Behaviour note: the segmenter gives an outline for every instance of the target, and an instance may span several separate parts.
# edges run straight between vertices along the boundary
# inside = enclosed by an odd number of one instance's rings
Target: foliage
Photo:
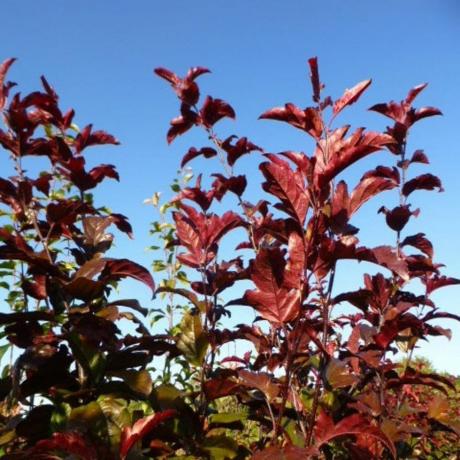
[[[443,189],[440,180],[430,173],[409,177],[412,164],[428,164],[428,157],[420,149],[409,155],[408,135],[415,122],[441,113],[433,107],[413,108],[413,102],[426,85],[414,87],[403,101],[374,105],[371,110],[392,119],[385,133],[334,125],[338,116],[370,87],[370,79],[359,83],[336,100],[324,96],[316,58],[309,59],[313,106],[302,109],[290,103],[263,112],[261,119],[282,121],[306,133],[314,143],[313,154],[290,151],[268,153],[245,137],[219,137],[214,127],[224,118],[235,118],[235,110],[224,100],[206,95],[202,103],[197,78],[209,72],[206,68],[193,67],[183,79],[163,67],[154,71],[171,85],[180,102],[180,114],[170,122],[168,143],[193,128],[204,130],[210,145],[190,148],[182,158],[182,167],[200,156],[220,164],[207,190],[202,174],[190,185],[191,174],[173,184],[174,200],[161,204],[157,193],[150,200],[162,218],[151,227],[157,244],[152,249],[163,252],[154,260],[153,270],[163,276],[155,293],[165,306],[148,311],[134,299],[115,299],[118,281],[129,276],[155,290],[151,273],[133,261],[106,257],[114,238],[107,230],[112,225],[130,236],[131,228],[126,217],[95,206],[91,191],[105,178],[119,179],[113,164],[86,168],[86,149],[95,145],[118,143],[114,137],[88,126],[80,131],[73,123],[74,111],[61,112],[57,95],[44,78],[43,91],[9,97],[13,85],[4,81],[11,59],[0,68],[0,98],[6,129],[0,132],[0,142],[10,156],[17,174],[0,180],[2,284],[7,288],[10,311],[0,316],[8,346],[14,348],[10,364],[4,368],[1,386],[3,395],[0,444],[4,458],[67,458],[96,459],[176,458],[244,459],[339,458],[362,459],[409,458],[432,459],[454,457],[460,431],[456,384],[451,377],[435,373],[412,358],[418,341],[450,333],[432,320],[460,318],[437,308],[430,295],[439,288],[460,282],[440,273],[441,265],[433,260],[433,245],[423,233],[403,235],[404,226],[420,211],[409,208],[413,191]],[[360,245],[352,218],[365,203],[391,189],[398,195],[398,206],[379,210],[395,236],[394,244],[371,247]],[[365,275],[362,287],[339,293],[334,283],[341,259],[374,264],[379,272]],[[244,198],[248,177],[235,173],[240,157],[259,154],[263,196],[255,205]],[[368,170],[352,189],[342,176],[346,170],[365,157],[379,151],[387,151],[395,164]],[[249,307],[257,313],[254,323],[227,328],[225,319],[237,305]],[[49,170],[31,179],[24,168],[24,158],[42,155],[49,163]],[[229,259],[223,239],[230,234],[242,238]],[[232,343],[238,351],[244,341],[250,351],[230,356],[224,352]],[[120,332],[122,319],[134,322],[134,335]],[[231,195],[237,203],[221,214],[210,210],[226,205]],[[409,290],[415,280],[425,287],[421,295]],[[167,324],[163,334],[149,332],[165,319]],[[153,357],[162,357],[162,367],[152,370]],[[407,355],[398,362],[398,349]],[[152,327],[144,325],[148,314]]]

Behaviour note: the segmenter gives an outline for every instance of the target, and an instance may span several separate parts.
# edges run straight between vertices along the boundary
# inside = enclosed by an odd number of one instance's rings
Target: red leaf
[[[420,121],[419,120],[424,118],[438,115],[442,115],[442,112],[438,109],[434,107],[423,107],[416,110],[413,117],[415,122],[416,121]]]
[[[196,122],[198,118],[196,112],[192,111],[188,105],[182,103],[181,108],[181,115],[171,120],[170,124],[170,128],[167,134],[167,141],[169,144],[178,136],[183,134],[189,130]]]
[[[427,83],[423,83],[423,84],[418,85],[413,88],[409,90],[408,94],[404,102],[407,106],[411,106],[413,102],[420,92],[424,90],[427,86],[428,85]]]
[[[56,451],[63,452],[77,456],[82,460],[97,460],[98,456],[96,450],[79,433],[73,432],[58,432],[53,434],[51,438],[38,441],[33,450],[33,455],[40,455],[41,452],[52,452]]]
[[[410,205],[402,205],[394,208],[390,210],[383,206],[377,212],[385,214],[386,218],[386,222],[388,226],[396,232],[400,232],[405,226],[408,222],[411,216],[413,215],[417,217],[419,213],[418,209],[414,211],[410,211]]]
[[[438,289],[447,286],[457,285],[460,284],[460,279],[449,277],[437,275],[432,275],[426,282],[422,277],[422,282],[424,282],[427,290],[427,295]]]
[[[328,182],[346,168],[357,161],[371,153],[379,151],[386,147],[395,143],[394,139],[388,135],[370,131],[366,132],[363,127],[358,129],[346,139],[345,136],[349,127],[345,126],[334,131],[328,139],[319,141],[318,146],[315,152],[316,162],[315,169],[316,181],[319,185]],[[325,151],[328,155],[325,159]]]
[[[188,80],[194,80],[198,77],[206,73],[210,73],[211,72],[209,69],[202,67],[201,67],[197,66],[199,67],[194,67],[189,69],[187,73],[186,78]]]
[[[100,183],[104,178],[111,178],[119,181],[119,176],[116,170],[114,165],[106,164],[102,164],[98,166],[93,168],[89,172],[89,174],[96,183]]]
[[[433,257],[433,246],[431,242],[426,238],[424,233],[418,233],[418,234],[406,237],[401,244],[403,246],[408,245],[412,246],[421,251],[427,255],[431,258]]]
[[[164,68],[159,67],[154,69],[154,73],[155,73],[159,76],[167,81],[173,85],[177,85],[179,83],[180,79],[176,74],[169,70]]]
[[[287,103],[284,107],[278,107],[270,109],[259,116],[259,119],[268,119],[280,121],[283,121],[297,128],[306,132],[316,139],[319,139],[323,131],[323,123],[320,114],[316,108],[308,107],[304,110],[303,110],[291,103]]]
[[[313,57],[308,60],[308,61],[310,68],[310,78],[312,86],[313,94],[313,101],[317,103],[320,101],[320,97],[321,85],[319,77],[317,57]]]
[[[236,381],[225,377],[218,377],[206,380],[203,385],[203,390],[208,400],[211,401],[223,397],[234,394],[239,390],[240,386]]]
[[[287,162],[278,159],[275,164],[275,161],[261,163],[259,167],[266,179],[262,186],[265,191],[279,198],[282,204],[280,208],[295,219],[303,227],[309,206],[309,197],[303,177],[301,173],[293,171]],[[271,157],[272,160],[277,157]]]
[[[221,145],[222,149],[227,153],[227,161],[230,166],[233,166],[236,162],[242,155],[247,154],[253,151],[262,151],[262,149],[248,140],[246,137],[239,138],[233,146],[232,141],[236,136],[229,136]]]
[[[14,58],[9,58],[2,62],[0,66],[0,110],[2,110],[5,104],[10,88],[13,84],[5,84],[5,78],[7,73],[9,69],[16,59]]]
[[[245,175],[233,176],[227,178],[220,174],[213,174],[216,179],[212,184],[214,191],[214,196],[219,202],[228,190],[240,197],[244,192],[245,188],[246,190],[247,182]]]
[[[85,127],[77,136],[74,142],[74,145],[77,152],[80,152],[84,149],[90,146],[97,145],[111,144],[116,145],[120,144],[117,139],[113,136],[103,131],[96,131],[92,132],[92,125],[90,124]]]
[[[361,414],[354,414],[344,418],[337,423],[332,420],[324,411],[321,411],[316,424],[316,446],[318,449],[325,444],[338,437],[350,435],[357,435],[361,434],[376,438],[386,446],[395,459],[397,456],[395,446],[385,433],[375,426],[370,424]]]
[[[194,147],[191,147],[182,159],[181,164],[181,168],[182,168],[189,162],[193,159],[197,157],[202,155],[206,158],[210,158],[216,156],[218,152],[214,149],[209,147],[204,147],[198,150]]]
[[[371,80],[366,80],[359,83],[352,88],[346,90],[342,97],[335,101],[333,107],[333,111],[334,117],[344,109],[347,106],[351,105],[357,101],[364,92],[371,84]]]
[[[318,451],[312,447],[307,449],[291,445],[286,445],[288,446],[280,447],[272,446],[256,452],[254,454],[251,458],[251,460],[297,460],[314,458],[313,456],[319,455]]]
[[[438,187],[439,192],[443,191],[442,185],[440,180],[438,177],[428,173],[416,177],[412,179],[405,183],[403,187],[402,192],[406,197],[410,195],[414,190],[426,190],[431,191]]]
[[[143,418],[134,423],[133,427],[126,427],[122,430],[120,442],[120,459],[124,460],[129,452],[136,442],[140,441],[147,434],[160,424],[169,419],[177,416],[177,411],[170,409],[163,411]]]
[[[107,279],[115,279],[129,277],[137,280],[147,285],[151,289],[154,294],[155,290],[155,287],[153,279],[149,271],[140,265],[127,259],[109,259],[100,277]]]
[[[381,192],[393,189],[398,186],[398,182],[385,177],[369,177],[361,180],[360,182],[353,191],[350,198],[349,213],[350,216],[356,212],[363,204]]]
[[[300,310],[300,300],[299,291],[295,289],[288,289],[284,284],[284,276],[286,268],[286,262],[280,248],[266,249],[264,248],[259,250],[251,270],[251,278],[256,286],[257,290],[248,290],[245,294],[245,300],[257,310],[264,319],[276,324],[284,323],[293,320],[298,314]]]
[[[429,160],[425,153],[424,154],[423,150],[416,150],[410,160],[411,163],[416,163],[429,164]]]
[[[274,382],[272,376],[267,373],[263,372],[253,372],[246,370],[238,370],[238,375],[242,385],[253,388],[255,388],[262,392],[267,399],[271,401],[278,396],[280,389],[278,385]]]
[[[210,96],[207,96],[203,105],[200,111],[201,120],[205,126],[209,128],[213,126],[218,121],[225,117],[235,119],[235,113],[232,107],[226,102],[220,99],[215,99]]]
[[[131,240],[133,237],[133,232],[132,227],[129,222],[127,217],[121,214],[116,213],[112,213],[109,217],[116,227],[122,232],[126,233]]]

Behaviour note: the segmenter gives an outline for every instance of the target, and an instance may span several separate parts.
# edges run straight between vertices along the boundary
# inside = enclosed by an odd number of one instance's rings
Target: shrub
[[[105,178],[119,179],[114,165],[100,165],[88,170],[84,162],[87,147],[117,143],[114,137],[88,126],[80,131],[72,123],[74,112],[59,110],[57,94],[43,78],[44,91],[8,98],[12,85],[4,81],[11,59],[0,70],[0,101],[7,131],[0,131],[0,143],[9,153],[17,174],[0,182],[0,200],[3,204],[0,255],[11,311],[0,316],[6,338],[15,351],[0,383],[3,396],[0,445],[6,458],[130,458],[288,459],[293,458],[447,458],[457,453],[458,409],[447,398],[455,392],[454,380],[419,366],[411,355],[420,340],[450,332],[430,322],[442,318],[460,319],[437,308],[430,296],[433,291],[460,281],[440,274],[440,265],[433,261],[433,245],[423,233],[403,235],[406,224],[418,211],[410,210],[411,193],[421,190],[442,190],[440,179],[429,173],[410,177],[411,164],[429,162],[423,150],[409,154],[408,135],[415,122],[441,113],[433,107],[413,108],[413,102],[426,85],[414,87],[403,101],[375,105],[370,109],[392,120],[384,133],[333,125],[339,115],[368,89],[370,80],[359,83],[336,100],[324,96],[316,58],[309,59],[313,105],[302,109],[291,103],[263,112],[261,119],[282,121],[308,134],[315,146],[311,154],[289,151],[269,153],[245,137],[220,138],[215,127],[221,119],[236,117],[233,108],[224,100],[207,96],[201,101],[197,78],[210,71],[200,67],[192,68],[183,79],[161,67],[154,71],[172,86],[180,102],[180,115],[172,120],[167,136],[168,143],[193,128],[204,130],[210,145],[190,148],[182,159],[181,168],[200,155],[221,165],[208,190],[200,174],[192,186],[189,177],[172,185],[177,197],[160,207],[158,194],[151,199],[164,218],[151,229],[164,243],[164,259],[155,259],[154,270],[167,273],[155,293],[166,298],[167,309],[153,310],[152,322],[168,317],[167,332],[154,335],[140,318],[149,312],[134,299],[114,300],[116,283],[129,276],[155,290],[150,272],[133,261],[106,257],[114,236],[106,232],[112,225],[130,236],[131,229],[126,217],[96,206],[91,192]],[[391,189],[398,195],[397,207],[378,209],[395,236],[393,244],[374,247],[360,245],[352,218],[366,202]],[[378,273],[364,275],[363,286],[337,293],[334,284],[341,259],[375,264]],[[248,177],[235,171],[241,156],[259,154],[263,193],[255,205],[244,198]],[[395,163],[367,171],[352,189],[342,177],[350,166],[383,149]],[[225,319],[237,305],[255,309],[256,321],[228,329]],[[49,161],[50,170],[30,179],[22,161],[28,156],[42,156]],[[248,342],[252,350],[234,357],[223,353],[229,343]],[[236,230],[243,238],[229,257],[222,239]],[[210,210],[228,194],[234,195],[237,204],[222,214]],[[133,321],[137,334],[121,334],[119,320]],[[163,369],[153,374],[148,367],[156,355],[164,357]],[[408,290],[415,279],[425,287],[421,295]],[[403,361],[398,361],[398,348],[407,354]],[[251,286],[244,293],[239,284]]]

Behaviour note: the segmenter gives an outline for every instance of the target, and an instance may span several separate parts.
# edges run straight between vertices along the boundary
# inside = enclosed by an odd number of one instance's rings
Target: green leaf
[[[203,450],[207,451],[209,455],[212,460],[219,460],[232,459],[236,457],[238,453],[238,444],[232,439],[223,435],[217,436],[210,436],[204,439],[203,446],[202,445]]]
[[[238,428],[242,428],[243,426],[242,422],[246,421],[248,417],[248,414],[243,412],[229,412],[225,413],[221,413],[211,414],[208,418],[209,425],[213,426],[226,427],[230,427],[235,428],[235,424]]]
[[[0,362],[5,354],[10,348],[11,345],[10,344],[6,344],[1,346],[0,347]]]
[[[150,375],[148,371],[144,370],[137,371],[133,370],[123,370],[112,374],[123,379],[124,382],[134,391],[142,394],[146,396],[150,395],[152,388],[153,383]]]
[[[185,313],[180,325],[180,333],[177,342],[177,347],[193,365],[201,366],[206,355],[209,344],[206,335],[203,330],[200,317],[199,315],[192,315],[190,312]]]
[[[70,333],[68,337],[71,348],[80,364],[91,379],[94,384],[98,384],[102,379],[104,375],[106,363],[106,359],[103,353],[82,342],[78,335],[74,333]]]

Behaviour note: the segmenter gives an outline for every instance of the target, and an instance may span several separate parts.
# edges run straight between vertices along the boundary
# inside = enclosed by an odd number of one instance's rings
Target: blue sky
[[[322,79],[327,85],[327,93],[336,98],[347,88],[366,78],[373,78],[373,85],[342,121],[377,129],[385,128],[386,120],[365,110],[374,103],[403,98],[410,87],[425,81],[431,83],[417,101],[422,105],[435,105],[442,109],[444,116],[423,121],[414,129],[409,149],[424,148],[431,159],[429,170],[442,178],[446,191],[442,194],[421,192],[414,195],[413,204],[422,208],[422,215],[407,228],[407,234],[423,231],[434,241],[437,261],[447,264],[446,273],[460,277],[459,205],[460,189],[459,105],[460,55],[460,3],[456,0],[388,0],[381,2],[367,0],[281,1],[268,0],[206,1],[167,1],[78,0],[74,2],[22,0],[2,0],[3,23],[0,31],[1,59],[11,56],[19,58],[10,75],[23,92],[37,88],[40,74],[45,74],[61,96],[63,106],[76,108],[76,121],[81,127],[89,122],[116,135],[123,145],[93,150],[87,161],[115,163],[121,175],[121,183],[107,182],[98,190],[97,200],[130,217],[135,230],[135,241],[118,238],[117,253],[148,265],[152,257],[143,249],[150,244],[147,226],[154,216],[142,202],[155,191],[168,192],[168,185],[175,176],[181,156],[189,146],[203,141],[202,137],[192,134],[180,139],[170,148],[166,144],[165,135],[170,119],[178,113],[175,97],[166,85],[152,74],[153,67],[164,66],[183,74],[189,66],[200,65],[213,69],[213,74],[201,78],[203,92],[228,100],[237,111],[237,121],[220,125],[219,132],[222,136],[234,133],[247,136],[270,152],[294,149],[309,152],[312,146],[306,136],[272,122],[257,121],[258,115],[268,108],[291,101],[301,106],[311,103],[306,58],[318,55]],[[437,339],[420,350],[440,368],[459,373],[460,328],[453,323],[442,323],[455,331],[453,340]],[[362,242],[374,245],[394,242],[394,236],[384,228],[382,217],[375,214],[380,202],[365,206],[355,223],[364,227],[361,233]],[[435,297],[440,307],[460,314],[459,288],[451,286]],[[379,154],[351,170],[347,178],[355,182],[366,169],[379,163],[390,164],[395,160],[388,154]],[[360,269],[345,264],[337,286],[350,291],[360,281]],[[257,162],[253,157],[240,162],[239,171],[257,179]],[[196,170],[212,171],[219,166],[198,160],[193,165]],[[128,283],[130,294],[148,299],[143,287]],[[389,193],[383,198],[389,208],[396,198]],[[257,180],[249,189],[251,197],[257,197]],[[5,158],[0,158],[2,172],[6,170]]]

